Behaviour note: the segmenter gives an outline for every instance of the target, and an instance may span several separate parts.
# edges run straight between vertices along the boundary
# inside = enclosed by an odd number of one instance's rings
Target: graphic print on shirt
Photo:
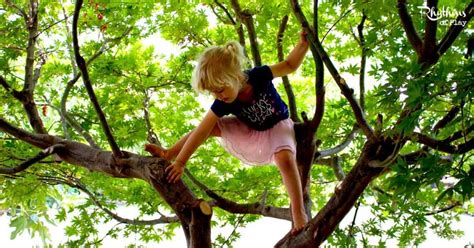
[[[242,112],[244,116],[248,117],[252,122],[257,123],[263,123],[267,117],[272,115],[273,109],[270,100],[267,95],[268,94],[262,94],[258,100],[253,103],[248,107],[242,108]]]

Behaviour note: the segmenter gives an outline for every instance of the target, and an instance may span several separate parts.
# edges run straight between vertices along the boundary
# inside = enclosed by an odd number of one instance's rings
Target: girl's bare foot
[[[170,156],[169,151],[157,145],[151,144],[145,144],[145,151],[149,152],[150,153],[154,156],[156,157],[160,157],[169,160],[170,158]]]
[[[306,214],[303,211],[302,213],[293,217],[293,227],[290,234],[295,235],[302,231],[307,222],[308,222]]]

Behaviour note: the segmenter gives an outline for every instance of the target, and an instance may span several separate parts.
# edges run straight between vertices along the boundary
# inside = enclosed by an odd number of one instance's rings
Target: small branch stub
[[[212,209],[210,205],[205,201],[200,201],[199,206],[200,209],[203,214],[208,215],[208,216],[212,214]]]

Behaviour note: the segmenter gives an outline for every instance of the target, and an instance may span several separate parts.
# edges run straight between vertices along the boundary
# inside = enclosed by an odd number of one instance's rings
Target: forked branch
[[[337,69],[332,62],[324,49],[321,44],[316,37],[315,31],[311,28],[303,13],[299,4],[297,0],[292,0],[291,2],[294,13],[301,24],[303,28],[308,34],[308,39],[310,43],[314,46],[325,65],[328,70],[339,87],[342,93],[348,101],[353,111],[358,124],[362,130],[369,140],[373,140],[376,138],[374,132],[372,128],[368,123],[364,116],[364,114],[356,99],[355,99],[353,90],[349,88],[345,80],[341,76]]]

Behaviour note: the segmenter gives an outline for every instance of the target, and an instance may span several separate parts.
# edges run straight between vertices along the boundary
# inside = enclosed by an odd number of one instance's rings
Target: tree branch
[[[466,153],[474,149],[474,138],[472,138],[466,142],[462,144],[457,145],[453,145],[449,144],[449,142],[437,140],[423,134],[414,132],[410,137],[409,137],[411,141],[417,142],[425,145],[433,149],[452,154],[461,154]]]
[[[255,66],[260,66],[262,65],[256,33],[252,15],[249,11],[243,11],[240,6],[238,0],[231,0],[231,4],[240,22],[244,24],[246,26],[249,37],[251,48],[251,50]]]
[[[54,153],[56,153],[58,149],[62,149],[66,147],[65,146],[60,144],[56,144],[45,149],[38,153],[37,155],[30,159],[13,168],[0,167],[0,174],[15,174],[19,172],[23,171],[30,167],[32,165],[38,162]]]
[[[437,21],[435,20],[431,20],[427,14],[425,17],[425,31],[424,36],[422,56],[426,59],[432,59],[437,60],[439,55],[436,52],[437,49],[436,44],[436,39]],[[437,7],[438,3],[438,0],[427,0],[427,6],[430,10],[433,9],[437,12],[438,11]]]
[[[98,102],[93,89],[89,76],[86,63],[84,59],[80,54],[79,42],[78,39],[77,26],[79,17],[79,13],[81,9],[83,1],[81,0],[77,0],[75,6],[73,21],[73,43],[76,60],[78,66],[81,71],[84,84],[91,100],[100,120],[100,122],[107,138],[108,142],[111,147],[113,154],[119,158],[124,156],[115,141],[112,134],[108,124],[105,116]]]
[[[147,130],[147,141],[153,144],[155,144],[161,147],[162,146],[156,134],[153,130],[153,128],[150,121],[149,112],[149,101],[150,99],[148,95],[147,89],[145,89],[144,92],[143,108],[144,114],[144,118]]]
[[[66,140],[53,136],[45,134],[33,134],[14,127],[10,124],[0,117],[0,131],[8,133],[26,142],[38,147],[43,148],[56,144],[63,144],[67,148],[58,152],[58,156],[64,161],[71,164],[83,167],[90,170],[106,174],[114,177],[142,179],[151,185],[171,207],[178,217],[183,227],[186,237],[196,242],[203,242],[196,235],[203,234],[192,225],[197,223],[198,227],[203,231],[210,232],[210,223],[199,227],[199,222],[210,221],[210,216],[200,211],[199,204],[203,202],[197,199],[181,180],[173,184],[167,183],[165,169],[170,164],[166,161],[159,158],[141,156],[127,152],[125,158],[118,158],[110,152],[98,150],[81,143]],[[210,247],[210,245],[205,245],[204,247]]]
[[[69,113],[65,113],[64,116],[60,109],[48,102],[48,106],[57,111],[61,115],[61,119],[65,118],[64,119],[65,122],[74,129],[88,142],[90,146],[96,149],[101,149],[94,140],[90,134],[80,126]],[[71,139],[65,138],[69,141]]]
[[[374,132],[366,120],[363,112],[355,98],[353,94],[353,90],[349,88],[344,79],[340,75],[338,71],[332,62],[319,41],[315,38],[317,37],[313,29],[309,25],[305,17],[297,0],[291,0],[293,11],[296,16],[298,20],[302,25],[304,30],[308,33],[308,39],[310,43],[314,45],[317,52],[330,72],[336,83],[340,87],[341,92],[347,99],[353,111],[358,124],[362,130],[369,140],[374,140],[375,138]]]
[[[38,18],[37,14],[38,10],[38,3],[36,0],[30,2],[29,8],[29,14],[26,19],[26,25],[28,32],[28,41],[26,50],[27,56],[25,66],[25,72],[23,92],[24,91],[32,93],[34,88],[33,75],[35,56],[36,44],[38,28]]]
[[[102,205],[95,195],[89,190],[76,178],[73,178],[74,183],[66,181],[63,182],[71,187],[76,188],[82,191],[87,194],[94,204],[107,214],[112,218],[121,223],[129,224],[134,225],[152,225],[170,223],[174,223],[179,221],[178,217],[174,216],[175,217],[169,217],[163,216],[157,219],[151,220],[144,220],[132,219],[124,218],[114,213],[110,210]]]
[[[459,112],[460,110],[460,106],[453,106],[449,112],[440,120],[435,124],[432,130],[433,130],[433,133],[437,133],[439,130],[443,128],[453,120]]]
[[[361,107],[361,108],[364,112],[365,106],[365,76],[366,64],[367,52],[368,50],[366,46],[365,38],[363,32],[365,20],[367,19],[367,17],[365,13],[365,9],[362,12],[362,17],[361,21],[357,27],[359,39],[359,43],[361,48],[361,65],[359,73],[359,89],[360,87],[359,95],[359,103]]]
[[[419,57],[423,56],[422,55],[422,52],[423,44],[415,29],[411,18],[408,12],[406,4],[406,0],[398,0],[398,4],[397,5],[398,11],[402,25],[407,35],[407,37],[410,43]]]
[[[13,3],[12,4],[11,0],[5,0],[6,4],[11,7],[17,10],[19,15],[23,17],[26,22],[28,18],[28,17],[27,13],[23,10]]]
[[[265,202],[260,202],[245,204],[239,204],[223,197],[219,195],[195,178],[189,171],[190,170],[185,169],[185,173],[188,178],[198,187],[202,190],[210,197],[214,199],[215,205],[222,209],[231,213],[248,214],[261,214],[259,215],[270,217],[287,220],[291,220],[290,212],[288,208],[279,208],[265,205]]]
[[[315,64],[316,69],[315,74],[316,72],[315,78],[316,108],[312,119],[310,125],[312,129],[316,133],[322,120],[324,114],[325,106],[325,98],[324,75],[324,65],[322,60],[314,45],[311,45],[311,50]],[[315,39],[319,41],[319,22],[318,1],[316,0],[313,2],[314,22],[313,24],[314,28],[314,34],[316,35]]]
[[[338,145],[332,148],[325,150],[320,151],[315,153],[315,159],[331,156],[336,154],[340,152],[350,145],[353,140],[354,140],[355,136],[360,130],[357,126],[358,125],[354,125],[351,131],[346,137],[343,142],[342,142]]]
[[[245,48],[246,46],[245,41],[245,37],[242,25],[241,23],[236,22],[226,7],[221,3],[217,0],[213,1],[223,10],[231,23],[236,29],[239,38],[239,42],[244,49],[244,53],[247,58],[248,58],[248,55]]]
[[[99,148],[95,142],[86,131],[81,128],[77,123],[72,116],[67,113],[66,102],[67,104],[67,99],[72,88],[82,75],[82,73],[77,71],[76,66],[74,62],[74,53],[73,48],[69,48],[71,49],[71,59],[73,70],[75,74],[74,78],[67,82],[66,87],[63,94],[61,98],[61,116],[66,118],[61,120],[66,121],[82,135],[83,135],[90,145],[96,148]],[[119,36],[105,41],[101,48],[88,59],[86,63],[87,66],[91,64],[92,62],[109,49],[117,44],[125,37],[129,34],[132,28],[129,27]],[[67,130],[64,130],[66,136],[67,138]],[[112,43],[112,46],[108,46],[109,43]],[[69,30],[67,29],[67,30],[69,34]]]
[[[344,180],[345,176],[346,176],[345,173],[340,164],[341,160],[339,156],[333,156],[329,158],[319,158],[314,160],[314,164],[325,165],[331,167],[334,171],[334,173],[337,179],[340,181]]]
[[[472,2],[467,6],[465,10],[464,9],[465,16],[459,15],[456,20],[450,27],[443,38],[438,45],[437,53],[438,53],[440,57],[442,55],[446,52],[456,39],[464,28],[467,27],[470,20],[474,15],[474,1],[470,1]],[[465,25],[455,25],[458,23],[465,23]]]
[[[474,131],[474,125],[472,125],[470,126],[464,130],[460,130],[454,133],[448,137],[441,141],[444,143],[449,143],[458,139],[465,137],[467,137],[467,135],[473,131]]]
[[[287,93],[288,102],[290,111],[290,117],[294,122],[298,122],[300,121],[298,117],[297,106],[296,107],[295,96],[292,87],[289,81],[288,76],[283,76],[282,79],[286,93]],[[283,47],[282,43],[283,41],[284,33],[286,29],[288,21],[288,15],[285,15],[281,21],[279,27],[279,29],[277,35],[277,52],[278,60],[279,62],[284,61]]]
[[[26,13],[14,4],[9,1],[6,2],[9,6],[17,10],[24,19],[26,28],[28,32],[28,40],[26,48],[26,53],[25,72],[23,90],[19,93],[13,90],[14,97],[20,100],[27,115],[31,127],[38,133],[47,133],[38,112],[34,99],[33,93],[40,74],[41,67],[44,62],[43,57],[35,70],[34,66],[35,62],[35,55],[37,38],[38,28],[38,4],[37,0],[31,0],[29,6],[29,14]],[[1,84],[6,87],[4,83]]]
[[[434,215],[451,210],[454,208],[461,206],[462,206],[462,203],[458,202],[456,202],[451,205],[441,209],[426,213],[425,215],[427,216]]]
[[[10,91],[14,98],[19,99],[17,100],[22,101],[23,96],[22,93],[12,88],[11,87],[6,81],[3,76],[0,75],[0,85],[2,85],[8,93]]]

